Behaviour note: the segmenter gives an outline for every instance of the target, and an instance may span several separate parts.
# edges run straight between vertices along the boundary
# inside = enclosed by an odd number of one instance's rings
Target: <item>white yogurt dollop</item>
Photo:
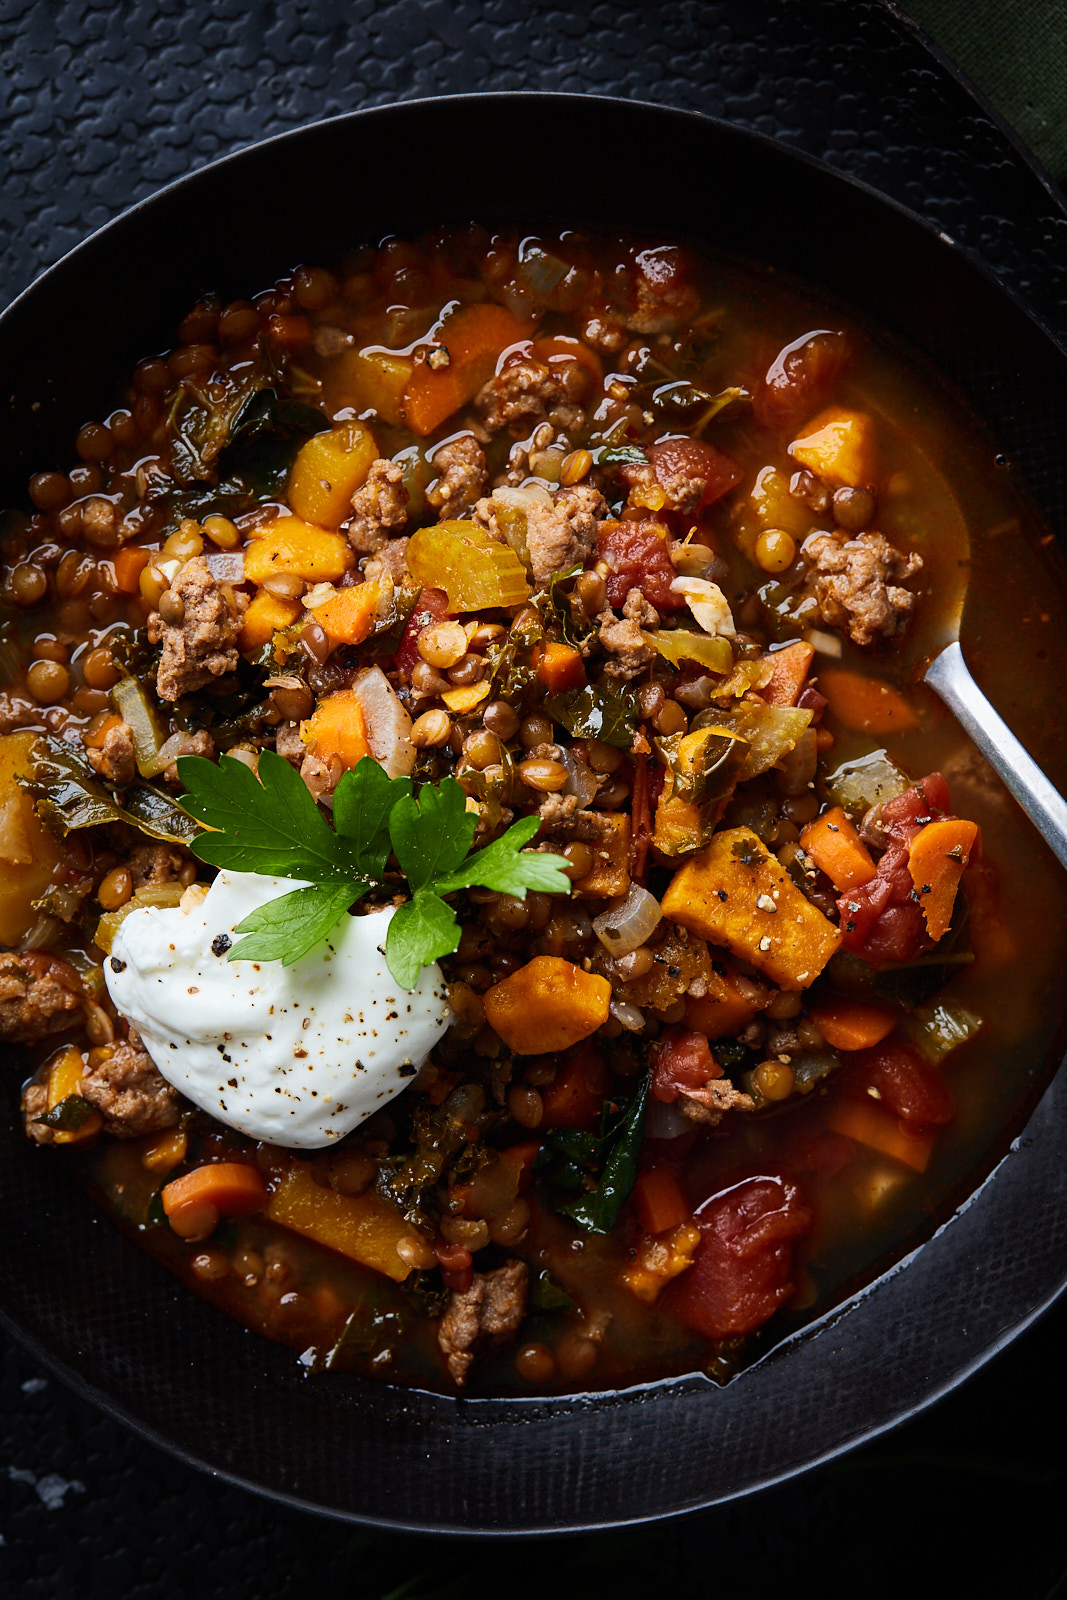
[[[108,989],[119,1011],[138,1028],[147,1050],[167,1081],[215,1118],[253,1138],[299,1148],[323,1147],[342,1137],[407,1086],[447,1028],[450,1016],[442,973],[435,963],[423,969],[417,989],[409,995],[391,977],[381,952],[393,908],[343,918],[326,940],[290,967],[275,961],[227,961],[237,925],[253,910],[303,885],[295,881],[222,871],[202,901],[187,910],[147,908],[129,913],[120,926],[104,968]]]

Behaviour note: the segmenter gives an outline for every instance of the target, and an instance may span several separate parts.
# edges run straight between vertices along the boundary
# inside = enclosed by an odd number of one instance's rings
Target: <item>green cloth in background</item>
[[[899,11],[916,23],[957,64],[1034,153],[1055,180],[1067,188],[1067,0],[898,0]]]

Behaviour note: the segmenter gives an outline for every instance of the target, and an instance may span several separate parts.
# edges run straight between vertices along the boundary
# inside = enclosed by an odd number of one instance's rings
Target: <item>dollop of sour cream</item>
[[[296,881],[222,871],[203,898],[173,909],[147,908],[131,912],[120,925],[104,969],[108,989],[119,1011],[135,1025],[165,1080],[214,1117],[252,1138],[297,1148],[320,1148],[342,1137],[409,1084],[447,1028],[450,1017],[443,976],[436,963],[424,968],[414,993],[403,991],[390,974],[381,951],[393,908],[343,918],[325,940],[297,962],[227,960],[239,924],[250,912],[302,885]]]

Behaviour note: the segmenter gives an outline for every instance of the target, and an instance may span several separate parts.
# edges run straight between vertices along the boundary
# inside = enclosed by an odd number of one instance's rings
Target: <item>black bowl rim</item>
[[[267,151],[343,127],[440,109],[456,103],[494,108],[551,104],[561,112],[593,100],[661,124],[714,130],[721,138],[757,147],[775,161],[798,164],[857,192],[881,209],[891,211],[953,255],[1026,318],[1062,356],[1067,348],[1014,288],[1002,282],[984,258],[893,197],[811,155],[761,133],[695,111],[613,95],[527,90],[432,96],[361,108],[312,122],[254,142],[184,174],[132,204],[68,250],[18,294],[0,314],[0,330],[16,322],[40,288],[61,273],[78,267],[80,257],[109,235],[132,226],[171,196],[221,172],[239,173],[243,161],[259,161]],[[1042,1317],[1067,1286],[1067,1264],[1050,1287],[1026,1312],[983,1341],[981,1348],[914,1399],[811,1456],[728,1491],[636,1515],[511,1528],[492,1524],[433,1522],[409,1516],[384,1517],[347,1507],[327,1506],[215,1464],[170,1437],[73,1366],[1,1305],[0,1324],[31,1356],[54,1373],[72,1391],[180,1461],[222,1481],[297,1509],[382,1530],[525,1537],[537,1532],[576,1533],[670,1519],[762,1491],[848,1453],[914,1417],[958,1387]],[[808,1342],[835,1325],[916,1261],[1000,1181],[1019,1150],[1033,1143],[1033,1130],[1062,1110],[1049,1086],[1005,1156],[933,1236],[778,1350],[785,1354],[796,1341]],[[619,1402],[643,1392],[676,1389],[693,1382],[684,1376],[611,1392]],[[1031,156],[1027,159],[1036,176],[1049,187]]]

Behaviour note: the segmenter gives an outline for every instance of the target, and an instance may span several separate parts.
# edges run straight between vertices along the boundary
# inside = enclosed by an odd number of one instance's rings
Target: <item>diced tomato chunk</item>
[[[750,1177],[710,1198],[697,1211],[694,1219],[703,1234],[691,1268],[670,1288],[665,1302],[684,1325],[708,1338],[719,1339],[747,1334],[761,1326],[792,1293],[793,1241],[811,1229],[812,1215],[795,1183],[782,1175]]]
[[[677,574],[669,553],[665,525],[654,521],[624,521],[602,524],[598,533],[599,553],[612,569],[607,581],[607,595],[610,606],[619,609],[632,588],[639,587],[649,602],[659,611],[680,609],[685,603],[682,596],[672,592],[670,586]]]
[[[955,1114],[954,1098],[942,1075],[925,1061],[912,1047],[898,1040],[889,1040],[875,1047],[854,1053],[840,1076],[841,1090],[853,1098],[877,1100],[886,1110],[907,1123],[927,1127],[941,1127],[952,1121]]]
[[[722,1075],[722,1071],[711,1052],[707,1038],[703,1033],[670,1027],[652,1048],[653,1070],[651,1095],[661,1102],[673,1102],[682,1094],[703,1088],[709,1081]]]
[[[802,336],[784,347],[770,364],[755,396],[754,415],[761,425],[776,429],[791,429],[803,423],[826,404],[851,354],[851,341],[842,331],[816,330]]]
[[[423,589],[415,606],[409,617],[396,654],[397,669],[405,679],[410,679],[411,671],[418,661],[417,640],[422,630],[446,618],[449,614],[447,597],[444,591],[436,589]]]
[[[838,900],[843,948],[873,965],[914,960],[921,951],[932,947],[908,867],[908,844],[924,825],[950,811],[948,784],[941,773],[933,773],[883,805],[878,822],[891,841],[878,863],[877,874],[870,881],[842,894]]]
[[[668,491],[677,480],[702,480],[704,485],[700,500],[692,512],[696,514],[712,504],[740,482],[743,475],[741,467],[730,457],[704,441],[688,438],[677,438],[650,445],[647,452],[661,487]]]

